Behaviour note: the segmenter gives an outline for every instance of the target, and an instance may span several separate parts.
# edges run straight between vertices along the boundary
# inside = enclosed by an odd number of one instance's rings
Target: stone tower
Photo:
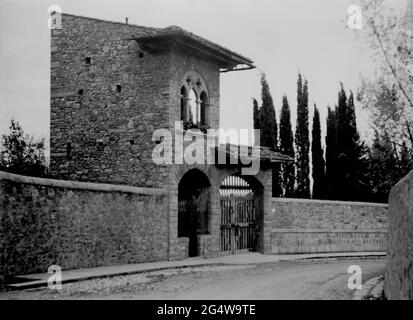
[[[71,180],[101,182],[150,187],[164,187],[173,168],[155,165],[152,160],[152,152],[157,142],[152,140],[154,131],[161,128],[173,131],[176,121],[180,120],[206,124],[211,128],[219,128],[219,81],[220,71],[229,71],[239,65],[246,65],[248,69],[253,67],[251,60],[175,26],[162,29],[144,27],[71,15],[62,13],[61,29],[51,30],[51,170],[53,174]]]

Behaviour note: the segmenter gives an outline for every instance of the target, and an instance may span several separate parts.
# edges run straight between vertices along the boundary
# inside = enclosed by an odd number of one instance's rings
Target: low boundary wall
[[[272,198],[271,224],[272,228],[271,241],[273,254],[294,253],[314,253],[360,251],[386,251],[386,245],[387,204],[373,203],[314,200],[283,198]]]
[[[17,274],[46,272],[51,264],[59,265],[62,269],[83,268],[110,265],[168,260],[168,200],[167,191],[162,189],[142,188],[126,186],[55,180],[30,177],[0,172],[0,278]]]

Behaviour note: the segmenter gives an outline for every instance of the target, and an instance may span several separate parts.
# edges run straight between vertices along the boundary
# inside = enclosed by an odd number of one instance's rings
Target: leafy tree
[[[381,0],[365,0],[361,2],[365,27],[358,33],[362,38],[363,43],[367,43],[373,52],[372,58],[377,62],[376,75],[374,79],[363,78],[357,97],[373,121],[369,122],[376,135],[375,141],[385,141],[390,140],[400,161],[406,161],[406,164],[400,165],[412,168],[407,159],[402,153],[406,155],[413,152],[413,40],[411,32],[413,28],[413,1],[410,1],[405,11],[389,10],[391,3]]]
[[[412,112],[413,106],[413,88],[412,84],[413,74],[411,67],[413,64],[413,39],[411,35],[411,30],[413,30],[413,3],[411,0],[405,12],[398,12],[395,10],[390,10],[388,6],[389,3],[382,0],[362,0],[361,3],[365,28],[362,29],[363,42],[368,44],[372,48],[374,53],[373,57],[378,63],[379,67],[378,71],[382,74],[389,75],[388,80],[396,87],[402,102],[399,108],[410,109],[408,113]]]
[[[296,161],[297,173],[296,177],[297,181],[297,187],[295,195],[300,198],[310,198],[309,162],[309,149],[310,145],[309,138],[309,123],[308,100],[308,83],[305,79],[303,84],[301,73],[300,75],[299,73],[297,83],[297,120],[295,136],[296,154]]]
[[[279,138],[280,142],[280,152],[293,158],[294,158],[295,154],[294,147],[294,141],[291,122],[291,115],[288,100],[285,94],[282,99],[282,106],[280,118],[280,134]],[[282,173],[282,181],[284,192],[285,197],[291,197],[294,195],[295,173],[295,167],[294,163],[283,164]]]
[[[370,165],[369,172],[371,181],[372,195],[372,201],[379,202],[388,203],[388,196],[391,189],[400,178],[398,171],[398,162],[395,150],[390,138],[389,135],[380,135],[376,133],[372,146],[371,151]]]
[[[371,119],[370,125],[374,132],[380,135],[388,135],[390,139],[400,147],[404,142],[410,150],[413,145],[413,109],[408,108],[405,104],[398,88],[387,75],[381,74],[376,80],[372,81],[363,80],[358,92],[357,98],[360,103]]]
[[[413,145],[413,38],[410,33],[413,28],[413,1],[410,1],[406,11],[388,10],[391,2],[380,0],[361,0],[364,28],[357,34],[362,36],[362,42],[367,44],[373,51],[372,57],[376,63],[376,75],[373,79],[363,78],[357,96],[358,100],[371,119],[370,126],[374,133],[374,139],[369,156],[369,163],[368,174],[370,178],[370,185],[373,201],[380,201],[387,202],[388,193],[393,185],[413,168],[412,159]]]
[[[317,199],[325,199],[325,163],[323,154],[323,150],[321,142],[321,132],[320,117],[319,112],[315,104],[314,106],[314,110],[312,132],[312,141],[311,145],[312,157],[312,171],[313,183],[312,198]]]
[[[2,140],[1,161],[3,169],[10,172],[20,174],[35,176],[44,176],[47,170],[44,158],[44,139],[36,141],[31,137],[25,135],[23,130],[19,123],[12,118],[8,134],[2,134]]]

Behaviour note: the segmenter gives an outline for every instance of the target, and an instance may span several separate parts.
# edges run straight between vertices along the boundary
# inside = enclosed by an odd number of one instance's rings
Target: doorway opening
[[[198,241],[198,236],[204,234],[210,234],[210,187],[211,185],[207,176],[201,171],[197,169],[192,169],[185,173],[178,185],[178,237],[189,237],[188,253],[189,257],[199,256]]]

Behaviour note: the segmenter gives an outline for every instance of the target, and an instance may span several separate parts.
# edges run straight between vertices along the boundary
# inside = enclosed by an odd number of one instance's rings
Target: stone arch
[[[227,176],[221,180],[219,195],[220,201],[220,220],[221,222],[219,239],[221,252],[229,252],[233,254],[247,250],[252,251],[257,251],[260,247],[260,242],[262,241],[263,223],[264,199],[264,186],[257,177],[249,175],[241,175],[236,172]]]
[[[202,91],[204,91],[209,97],[209,92],[208,88],[207,83],[203,77],[200,73],[194,70],[192,70],[185,73],[181,81],[183,87],[184,85],[188,93],[192,88],[199,96]]]
[[[176,167],[175,173],[173,176],[173,184],[178,185],[182,178],[187,172],[191,170],[196,169],[202,172],[203,173],[210,179],[211,176],[210,171],[210,166],[206,165],[197,164],[197,163],[192,164],[188,164],[184,163],[177,166]]]
[[[178,237],[185,237],[189,239],[188,246],[188,256],[195,256],[199,255],[198,242],[198,236],[208,234],[211,232],[210,192],[211,184],[209,178],[203,171],[196,168],[194,168],[185,172],[180,179],[178,186]]]

